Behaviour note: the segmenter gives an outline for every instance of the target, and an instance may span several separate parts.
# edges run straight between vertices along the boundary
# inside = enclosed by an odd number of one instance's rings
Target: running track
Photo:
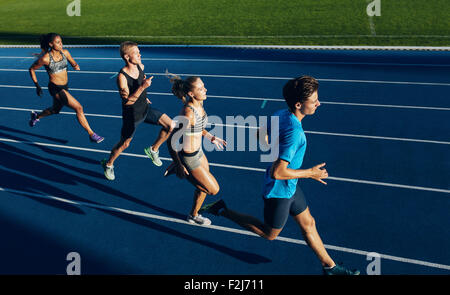
[[[325,161],[330,176],[327,187],[312,180],[301,180],[301,184],[323,240],[333,258],[366,273],[368,253],[375,252],[381,255],[381,274],[450,274],[450,268],[450,155],[449,100],[450,52],[394,51],[269,50],[217,48],[141,48],[145,72],[155,77],[148,93],[153,105],[173,117],[178,114],[182,104],[170,94],[170,84],[164,74],[165,70],[182,75],[193,74],[201,76],[208,90],[205,108],[210,116],[219,116],[226,125],[226,116],[268,116],[285,105],[281,98],[281,89],[287,79],[305,74],[318,78],[320,83],[319,96],[322,104],[314,116],[306,118],[303,123],[308,142],[304,169]],[[79,252],[82,274],[321,274],[321,267],[313,253],[305,244],[295,223],[290,219],[278,240],[270,242],[254,236],[226,219],[212,216],[213,227],[192,226],[184,221],[192,202],[193,187],[176,177],[162,178],[163,168],[156,167],[144,156],[143,149],[155,140],[159,128],[141,124],[130,148],[116,160],[116,182],[107,181],[99,164],[119,138],[121,123],[120,99],[116,90],[115,75],[123,64],[116,48],[72,48],[71,53],[81,68],[80,72],[69,71],[70,90],[83,106],[91,127],[106,139],[102,144],[92,144],[76,121],[73,111],[65,107],[61,114],[43,119],[33,129],[28,126],[29,110],[41,110],[50,105],[51,99],[45,87],[43,98],[37,97],[27,71],[33,60],[33,48],[0,48],[0,167],[1,273],[6,274],[66,274],[68,252]],[[208,151],[207,157],[222,189],[217,197],[208,197],[206,203],[223,197],[231,208],[262,218],[261,184],[266,163],[260,163],[260,151]],[[47,85],[48,76],[43,70],[37,74],[42,87]],[[223,129],[246,132],[255,127],[246,125]],[[167,150],[164,145],[161,150],[165,168],[169,163]],[[225,126],[215,124],[216,131]]]

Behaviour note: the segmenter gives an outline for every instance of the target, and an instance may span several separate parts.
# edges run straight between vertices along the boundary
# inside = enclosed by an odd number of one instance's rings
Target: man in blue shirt
[[[313,115],[320,104],[318,97],[318,82],[314,77],[303,76],[287,82],[283,89],[283,96],[289,108],[275,112],[274,116],[278,117],[279,126],[278,147],[278,158],[266,170],[264,178],[263,196],[264,202],[264,223],[252,216],[242,214],[227,208],[223,199],[205,206],[200,211],[222,216],[233,221],[243,227],[269,240],[274,240],[282,230],[290,214],[298,224],[307,243],[317,256],[323,266],[324,274],[331,275],[356,275],[361,273],[357,270],[350,270],[340,265],[336,265],[327,252],[317,231],[314,219],[311,215],[302,190],[297,186],[298,178],[311,178],[325,184],[323,180],[329,176],[325,168],[325,162],[308,169],[300,169],[302,164],[306,148],[306,139],[301,122],[307,115]],[[272,128],[277,128],[269,125],[267,129],[268,138],[271,138]]]

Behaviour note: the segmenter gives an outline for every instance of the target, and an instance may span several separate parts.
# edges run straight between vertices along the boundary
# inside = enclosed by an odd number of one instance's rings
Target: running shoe
[[[32,127],[34,127],[37,123],[38,121],[39,123],[39,119],[37,119],[38,114],[34,111],[32,111],[31,114],[29,122],[29,126]]]
[[[152,149],[152,147],[148,147],[144,149],[144,150],[146,154],[152,161],[157,167],[162,166],[162,163],[159,157],[159,150],[155,152]]]
[[[360,273],[360,271],[356,269],[352,270],[350,270],[346,268],[341,264],[336,264],[334,267],[330,268],[323,268],[324,275],[359,275]]]
[[[103,141],[104,139],[105,138],[98,135],[95,133],[93,133],[93,134],[89,136],[90,141],[92,142],[99,143]]]
[[[217,216],[221,214],[219,213],[222,213],[222,210],[226,210],[227,208],[225,202],[221,199],[217,201],[203,206],[201,208],[199,211],[201,213],[209,213]]]
[[[207,218],[202,216],[203,215],[198,214],[197,216],[188,215],[187,220],[189,223],[201,225],[211,225],[211,220]]]
[[[101,159],[101,164],[104,171],[104,174],[107,179],[112,181],[113,180],[115,179],[114,168],[114,166],[107,166],[107,159],[103,159],[102,161]]]

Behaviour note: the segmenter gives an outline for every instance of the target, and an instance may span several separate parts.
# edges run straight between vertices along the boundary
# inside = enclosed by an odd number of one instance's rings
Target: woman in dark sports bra
[[[50,33],[41,36],[40,40],[42,53],[29,69],[30,75],[36,87],[36,92],[39,97],[43,94],[42,89],[38,83],[35,71],[44,66],[49,76],[48,90],[53,98],[53,105],[39,113],[32,111],[29,125],[33,128],[40,119],[47,116],[59,113],[63,106],[67,106],[75,110],[78,121],[83,128],[88,132],[90,141],[99,143],[105,139],[92,131],[84,114],[82,105],[68,92],[68,77],[67,73],[68,63],[76,70],[80,70],[79,66],[70,55],[69,51],[63,48],[61,36],[55,33]]]

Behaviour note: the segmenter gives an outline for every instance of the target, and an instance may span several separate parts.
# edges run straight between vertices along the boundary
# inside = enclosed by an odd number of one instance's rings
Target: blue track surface
[[[305,119],[303,124],[308,140],[304,169],[325,161],[330,175],[327,187],[312,180],[302,180],[301,185],[322,238],[334,260],[366,272],[368,251],[381,254],[381,274],[450,274],[450,124],[450,52],[260,50],[199,48],[140,48],[146,73],[155,76],[148,95],[154,106],[173,117],[179,113],[182,104],[170,94],[170,84],[163,72],[200,75],[209,91],[205,108],[210,116],[219,116],[226,124],[226,116],[268,116],[285,105],[281,98],[281,89],[287,79],[306,74],[316,77],[320,82],[319,97],[322,103],[315,115]],[[45,118],[33,128],[28,127],[29,110],[41,110],[52,104],[47,89],[43,98],[38,98],[27,72],[37,49],[0,49],[0,151],[0,217],[2,242],[0,248],[0,273],[65,274],[68,252],[79,252],[83,274],[321,274],[321,266],[311,250],[304,245],[298,226],[290,219],[281,234],[282,239],[270,242],[247,234],[225,218],[211,217],[214,227],[193,226],[183,222],[192,204],[193,187],[186,181],[161,177],[164,169],[154,166],[142,151],[154,141],[160,128],[144,124],[140,126],[130,147],[115,163],[117,180],[107,181],[99,164],[119,138],[121,125],[121,107],[114,76],[123,65],[117,48],[69,48],[82,72],[69,72],[70,91],[83,106],[92,129],[106,138],[102,144],[92,144],[70,109],[64,107],[62,114]],[[260,163],[260,152],[247,151],[208,152],[207,157],[222,189],[217,197],[208,197],[206,203],[223,197],[231,208],[262,218],[263,203],[260,197],[265,163]],[[48,81],[46,72],[38,72],[38,79],[43,87]],[[169,158],[165,145],[161,149],[161,157]],[[226,164],[232,167],[220,167],[213,164]]]

